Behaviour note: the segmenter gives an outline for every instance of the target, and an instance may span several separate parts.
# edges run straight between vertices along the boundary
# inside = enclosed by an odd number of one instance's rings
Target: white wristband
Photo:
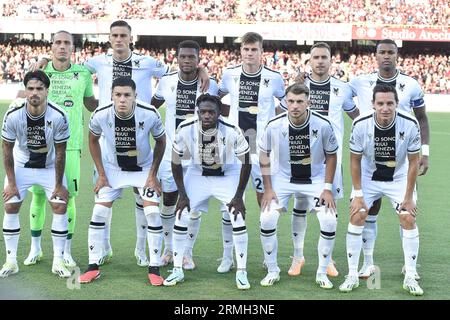
[[[327,190],[332,191],[333,188],[333,184],[329,183],[325,183],[324,190]]]
[[[429,145],[424,144],[424,145],[421,146],[422,156],[429,156]]]
[[[354,190],[353,192],[353,196],[356,197],[363,197],[363,193],[361,189],[359,190]]]

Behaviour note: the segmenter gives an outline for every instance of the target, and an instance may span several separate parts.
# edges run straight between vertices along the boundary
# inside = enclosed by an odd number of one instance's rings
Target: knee
[[[416,220],[414,216],[408,212],[408,214],[406,211],[402,211],[402,212],[400,215],[399,213],[400,223],[403,229],[408,229],[406,230],[414,229]]]
[[[21,201],[20,203],[13,203],[5,204],[4,207],[6,213],[11,214],[18,213],[20,209],[21,205]]]
[[[280,215],[278,211],[274,209],[269,210],[271,211],[267,211],[267,210],[262,212],[260,218],[260,225],[262,230],[267,230],[276,229],[279,216]]]
[[[330,232],[335,232],[337,227],[337,219],[335,214],[329,211],[327,212],[325,208],[326,207],[320,207],[322,208],[318,211],[317,215],[319,222],[321,231]]]
[[[184,209],[181,213],[181,214],[176,213],[175,226],[186,228],[187,228],[189,221],[189,220],[191,216],[190,212],[186,209]]]
[[[200,211],[196,211],[198,212],[191,212],[190,217],[191,220],[196,220],[200,218],[201,218],[202,214]]]
[[[166,206],[172,206],[176,205],[176,202],[178,197],[178,193],[176,190],[175,192],[167,193],[163,193],[163,205]]]
[[[363,226],[368,216],[367,212],[359,212],[350,216],[350,223],[356,226]]]
[[[67,210],[67,204],[63,203],[51,203],[51,205],[53,213],[58,214],[65,214]]]

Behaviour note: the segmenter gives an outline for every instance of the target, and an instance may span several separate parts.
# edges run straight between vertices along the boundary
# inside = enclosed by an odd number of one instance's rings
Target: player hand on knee
[[[329,190],[323,190],[322,194],[320,195],[319,202],[320,205],[324,205],[326,209],[325,212],[329,209],[333,213],[337,212],[336,211],[336,206],[332,192]]]
[[[181,219],[181,215],[184,209],[187,209],[190,213],[190,201],[186,194],[180,194],[179,197],[177,204],[176,203],[175,214],[179,215],[178,216],[178,219]]]
[[[367,214],[369,210],[365,202],[363,197],[360,197],[354,196],[350,204],[350,214],[352,215],[357,214],[361,212],[362,213]]]
[[[3,198],[3,201],[6,202],[15,196],[20,200],[20,195],[16,185],[8,184],[4,189],[2,194]]]
[[[398,213],[400,214],[405,211],[409,213],[414,216],[416,216],[417,212],[417,208],[415,203],[413,199],[407,199],[405,198],[402,203],[398,206]]]
[[[242,198],[236,197],[235,197],[227,204],[228,208],[228,211],[234,215],[234,221],[238,220],[237,219],[237,215],[240,213],[241,213],[244,220],[245,220],[246,209]]]
[[[266,189],[262,197],[261,204],[261,211],[269,211],[270,209],[270,204],[273,200],[278,204],[279,202],[276,193],[272,190],[274,189]]]
[[[55,188],[51,196],[50,200],[61,200],[67,203],[68,195],[69,195],[67,190],[64,186],[60,185],[62,186],[55,186]]]
[[[104,175],[99,175],[97,179],[96,183],[94,187],[94,193],[98,194],[99,190],[105,187],[111,187],[109,184],[107,177],[103,174]]]
[[[156,176],[150,175],[147,179],[144,188],[145,189],[149,188],[153,190],[157,193],[158,197],[160,197],[162,193],[162,189],[161,184],[159,180]]]

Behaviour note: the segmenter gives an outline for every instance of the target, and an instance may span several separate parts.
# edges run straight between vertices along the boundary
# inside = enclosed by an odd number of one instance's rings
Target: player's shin
[[[161,217],[164,235],[164,251],[173,251],[173,245],[172,241],[173,237],[173,229],[175,221],[175,205],[169,206],[162,205],[161,212]]]
[[[70,256],[71,254],[71,248],[72,240],[75,228],[76,218],[76,210],[75,197],[69,197],[67,207],[68,230],[68,232],[65,245],[64,253],[65,257],[66,255]]]
[[[144,213],[143,201],[140,195],[135,193],[135,201],[136,199],[135,207],[136,229],[136,236],[137,234],[136,242],[135,253],[139,255],[146,256],[147,229],[148,222]]]
[[[365,226],[359,226],[349,223],[348,226],[346,241],[347,255],[348,264],[349,268],[349,276],[358,277],[358,266],[359,260],[362,244],[362,233]]]
[[[62,214],[53,213],[52,227],[51,230],[53,246],[53,253],[54,257],[53,261],[59,263],[63,262],[63,257],[65,245],[66,240],[68,232],[68,225],[67,214],[66,212]]]
[[[319,266],[317,272],[319,274],[326,274],[328,263],[329,265],[334,246],[336,234],[337,222],[336,214],[329,211],[326,211],[326,207],[321,207],[317,213],[317,217],[319,221],[320,227],[320,235],[318,244],[318,248]]]
[[[298,209],[301,205],[296,198],[294,205],[293,212],[291,220],[292,224],[292,238],[294,249],[294,257],[299,259],[303,257],[304,253],[303,254],[304,242],[307,226],[307,211],[303,209]]]
[[[198,235],[201,223],[201,212],[192,212],[190,218],[188,226],[188,231],[184,255],[188,257],[192,257],[193,253],[193,248]]]
[[[18,244],[20,233],[20,226],[19,217],[17,213],[7,213],[5,212],[3,220],[3,232],[5,244],[6,252],[6,262],[10,263],[17,264],[17,252]]]
[[[240,213],[235,220],[230,214],[232,225],[233,240],[235,248],[237,267],[238,270],[245,270],[246,268],[247,257],[248,241],[248,235],[244,219]]]
[[[416,270],[416,266],[418,257],[419,249],[419,233],[417,225],[414,229],[409,230],[403,229],[403,237],[402,241],[405,263],[405,272],[406,270],[405,277],[414,277]]]
[[[30,206],[30,218],[31,240],[31,247],[30,254],[33,255],[38,253],[42,251],[41,246],[41,237],[42,231],[45,223],[46,207],[46,203],[47,199],[44,192],[33,192],[33,194]]]
[[[149,248],[150,256],[150,266],[159,267],[159,261],[162,243],[163,237],[163,229],[161,221],[160,212],[159,207],[155,205],[144,206],[144,210],[145,217],[148,225],[148,229],[147,239]]]
[[[278,272],[280,271],[277,264],[277,250],[278,244],[276,231],[277,225],[278,220],[280,215],[277,210],[272,209],[269,211],[265,211],[261,213],[260,222],[261,230],[260,232],[262,245],[264,253],[265,261],[269,272]],[[272,208],[275,203],[272,203]]]
[[[223,252],[222,259],[228,259],[232,260],[233,258],[232,253],[233,255],[233,228],[229,214],[227,209],[226,208],[222,208],[222,232],[223,248]]]
[[[364,257],[364,265],[374,265],[373,257],[375,244],[377,236],[377,215],[368,215],[366,219],[362,236],[363,243],[362,246]]]
[[[89,259],[89,264],[96,264],[98,265],[103,255],[103,244],[106,223],[110,220],[112,209],[105,206],[99,204],[95,204],[92,217],[89,228],[88,237]]]
[[[174,267],[178,268],[182,268],[183,257],[187,236],[188,229],[188,225],[190,218],[190,213],[185,209],[182,213],[180,218],[177,214],[174,226],[173,235],[173,245]]]

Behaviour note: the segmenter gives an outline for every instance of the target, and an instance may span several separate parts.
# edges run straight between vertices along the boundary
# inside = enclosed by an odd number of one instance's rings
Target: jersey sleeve
[[[229,93],[228,84],[230,80],[230,73],[225,70],[225,72],[223,74],[222,79],[219,85],[219,95],[223,94],[224,95],[228,94]]]
[[[158,111],[156,110],[155,109],[156,115],[154,123],[154,124],[151,129],[151,133],[154,139],[157,139],[161,137],[165,134],[165,130],[163,125],[162,120]]]
[[[217,83],[214,79],[210,78],[210,84],[208,89],[208,93],[211,95],[219,96],[219,88]]]
[[[424,94],[419,84],[415,79],[413,82],[413,89],[411,97],[410,104],[411,108],[418,108],[425,107]]]
[[[358,123],[358,125],[353,124],[352,126],[349,143],[349,147],[351,152],[355,154],[362,154],[363,152],[363,141],[362,136],[359,131],[360,123]]]
[[[10,115],[9,117],[7,112],[4,117],[4,119],[2,129],[2,139],[8,142],[15,142],[16,138],[16,129],[14,125],[13,120],[11,116]]]
[[[240,128],[236,128],[236,140],[234,145],[235,155],[239,157],[249,153],[250,149],[250,148]]]
[[[357,94],[357,89],[359,81],[359,77],[354,77],[356,78],[351,79],[348,83],[352,96],[353,97],[355,97],[359,94]]]
[[[166,65],[162,63],[162,62],[151,57],[148,58],[151,59],[150,64],[151,72],[151,76],[160,79],[161,77],[169,72],[169,66]]]
[[[343,88],[344,88],[343,104],[342,106],[344,111],[347,112],[352,112],[357,109],[356,108],[355,101],[354,103],[352,89],[348,83],[346,83]]]
[[[98,67],[98,58],[96,57],[92,57],[94,58],[87,59],[84,63],[83,61],[83,66],[87,68],[91,74],[93,74],[97,73]]]
[[[187,148],[184,139],[184,135],[183,137],[184,132],[183,128],[178,128],[180,129],[177,129],[174,140],[172,146],[172,150],[176,153],[181,157],[183,156]]]
[[[258,144],[259,149],[264,152],[266,153],[270,153],[272,148],[271,145],[271,131],[269,126],[265,126],[267,127],[265,128]]]
[[[323,144],[324,150],[326,154],[333,154],[337,152],[339,147],[338,144],[334,131],[331,124],[327,123],[328,124],[324,126],[322,130],[323,134],[322,133]]]
[[[163,88],[165,87],[165,79],[166,77],[162,78],[161,78],[157,86],[155,94],[154,93],[153,98],[161,101],[165,101],[164,96]]]
[[[93,82],[91,74],[88,72],[83,72],[83,74],[85,85],[84,97],[90,97],[94,96],[93,86]]]
[[[91,117],[90,120],[89,125],[89,129],[92,134],[96,136],[100,136],[102,133],[102,129],[99,122],[99,115],[94,112]]]
[[[68,120],[66,115],[65,115],[58,118],[57,126],[55,127],[54,136],[54,143],[56,144],[65,142],[70,138],[70,134]]]
[[[419,152],[421,148],[421,141],[420,130],[418,124],[417,124],[412,127],[410,137],[408,142],[408,146],[407,151],[410,154],[415,154]]]

